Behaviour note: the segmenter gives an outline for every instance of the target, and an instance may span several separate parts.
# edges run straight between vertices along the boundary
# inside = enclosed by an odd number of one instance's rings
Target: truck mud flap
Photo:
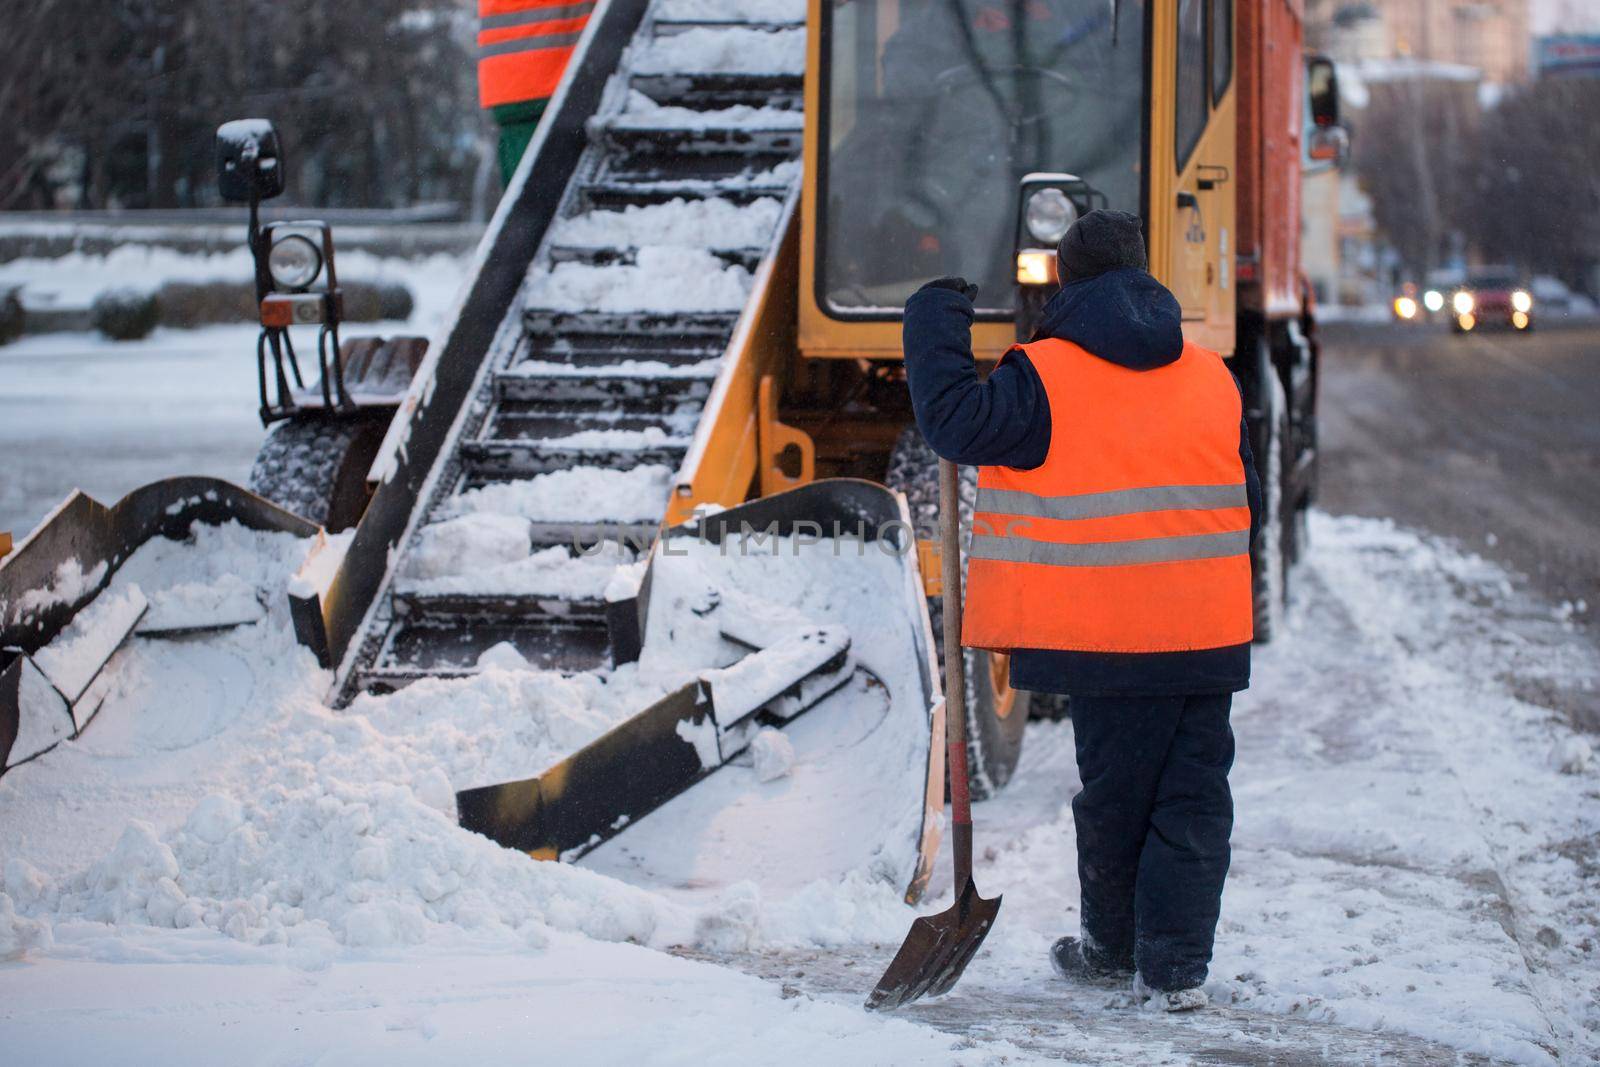
[[[905,613],[906,659],[915,664],[914,693],[902,694],[896,730],[883,730],[874,716],[889,715],[888,695],[872,671],[847,659],[851,638],[842,626],[825,625],[769,643],[731,618],[721,629],[728,642],[754,651],[733,666],[702,674],[535,778],[461,791],[456,796],[462,826],[541,859],[575,860],[599,848],[599,866],[632,862],[604,858],[606,843],[614,839],[634,858],[655,850],[649,814],[674,805],[700,783],[734,762],[761,727],[805,725],[819,765],[833,747],[851,743],[850,731],[862,744],[848,773],[858,779],[871,778],[872,744],[894,746],[903,763],[907,747],[914,747],[916,774],[890,785],[899,810],[916,800],[921,818],[896,830],[910,839],[884,851],[905,858],[887,871],[911,902],[922,896],[937,849],[943,804],[943,704],[908,510],[900,496],[873,482],[838,479],[818,482],[663,530],[637,599],[617,605],[611,621],[614,641],[637,649],[647,631],[651,590],[687,540],[719,545],[751,535],[816,538],[851,537],[878,543],[899,562],[900,597],[881,610]],[[831,697],[847,687],[858,693],[876,692],[885,703],[856,724],[823,722]],[[751,789],[746,781],[719,775],[718,798],[710,804],[737,803]],[[716,816],[705,804],[686,806],[673,816],[674,828]],[[769,687],[754,693],[728,676],[746,666]],[[852,833],[873,825],[873,812],[858,811]],[[805,864],[804,841],[781,843]],[[760,832],[781,842],[782,832],[769,826]],[[670,853],[678,845],[666,840],[659,848]],[[836,792],[821,780],[812,787]]]
[[[255,530],[288,532],[306,538],[318,532],[317,525],[231,483],[207,477],[176,477],[136,488],[111,508],[76,490],[0,564],[0,770],[38,754],[65,737],[75,736],[94,710],[80,705],[106,659],[94,664],[71,664],[69,670],[35,662],[35,655],[71,625],[107,586],[120,566],[141,546],[158,535],[181,540],[196,521],[216,526],[233,520]],[[45,717],[45,725],[30,733],[49,742],[36,752],[12,752],[25,712]],[[107,624],[129,636],[143,616],[143,604],[130,604]]]

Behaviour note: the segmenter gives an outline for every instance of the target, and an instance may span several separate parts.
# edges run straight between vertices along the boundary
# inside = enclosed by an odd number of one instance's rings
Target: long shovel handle
[[[963,652],[961,644],[963,590],[960,545],[959,471],[955,463],[940,459],[940,518],[943,613],[943,638],[946,708],[947,757],[953,820],[952,848],[954,864],[954,890],[958,899],[972,874],[972,824],[967,755],[966,689]]]

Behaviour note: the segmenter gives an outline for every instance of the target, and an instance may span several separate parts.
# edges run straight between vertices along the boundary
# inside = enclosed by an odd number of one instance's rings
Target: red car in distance
[[[1494,266],[1469,269],[1464,283],[1453,295],[1450,302],[1452,331],[1461,334],[1488,327],[1501,327],[1519,331],[1532,329],[1533,297],[1513,267]]]

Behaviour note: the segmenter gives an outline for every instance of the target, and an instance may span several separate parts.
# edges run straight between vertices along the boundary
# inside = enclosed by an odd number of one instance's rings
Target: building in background
[[[1600,77],[1600,33],[1587,34],[1567,34],[1538,37],[1535,42],[1535,72],[1538,77]]]
[[[1484,81],[1498,85],[1520,84],[1528,79],[1531,32],[1529,0],[1307,0],[1307,36],[1311,46],[1344,63],[1367,59],[1408,58],[1473,67],[1481,71]]]

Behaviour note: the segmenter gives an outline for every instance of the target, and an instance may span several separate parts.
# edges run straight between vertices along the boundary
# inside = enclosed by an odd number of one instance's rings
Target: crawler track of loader
[[[540,281],[561,264],[631,264],[639,250],[625,243],[567,241],[570,220],[678,200],[748,205],[764,197],[788,205],[799,193],[786,165],[801,151],[800,73],[663,71],[660,53],[679,34],[802,33],[803,10],[792,23],[675,20],[651,8],[587,125],[588,143],[562,195],[555,219],[530,258],[526,280],[499,328],[468,400],[444,447],[406,546],[346,660],[341,696],[396,688],[420,678],[468,674],[484,649],[508,641],[535,667],[579,672],[605,666],[610,653],[602,588],[548,594],[522,588],[436,594],[408,589],[403,574],[424,528],[455,513],[461,493],[560,472],[660,468],[664,478],[682,463],[741,309],[594,311],[540,301]],[[666,500],[649,520],[641,522],[637,502],[599,491],[576,513],[542,517],[531,523],[535,549],[562,546],[573,556],[575,530],[587,549],[609,540],[622,560],[646,547]],[[706,234],[705,246],[720,262],[753,270],[770,254],[779,235],[775,228],[757,240],[730,244]],[[629,61],[653,52],[649,73],[634,73]],[[628,307],[627,294],[613,293],[609,306]],[[636,302],[647,309],[658,294],[646,293]]]

